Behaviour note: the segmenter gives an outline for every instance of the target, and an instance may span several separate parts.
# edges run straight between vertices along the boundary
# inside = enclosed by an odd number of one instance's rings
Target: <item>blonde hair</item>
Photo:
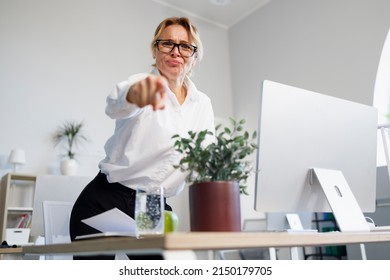
[[[190,39],[190,43],[196,45],[197,49],[194,55],[195,57],[195,61],[194,65],[200,62],[203,56],[203,46],[198,33],[197,29],[191,22],[188,18],[184,17],[171,17],[162,21],[155,30],[154,37],[151,43],[152,54],[155,50],[156,46],[156,40],[158,40],[163,31],[169,26],[174,25],[179,25],[185,28],[189,34]],[[157,66],[154,63],[153,66]]]

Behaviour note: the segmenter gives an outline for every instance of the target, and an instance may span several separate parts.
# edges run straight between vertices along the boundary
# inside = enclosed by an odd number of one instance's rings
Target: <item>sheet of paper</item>
[[[81,220],[86,224],[102,232],[135,232],[135,220],[133,219],[117,208],[112,209],[107,211],[87,219]]]

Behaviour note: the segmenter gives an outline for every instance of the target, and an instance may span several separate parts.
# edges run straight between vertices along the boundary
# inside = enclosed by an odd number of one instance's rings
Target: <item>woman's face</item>
[[[190,57],[184,57],[179,53],[178,47],[174,47],[173,50],[168,53],[160,51],[156,47],[154,50],[154,54],[156,58],[156,64],[158,69],[164,77],[165,76],[168,80],[179,80],[183,78],[191,69],[193,65],[195,58],[196,53]],[[160,36],[159,40],[168,40],[178,44],[183,43],[192,44],[189,38],[187,30],[183,26],[179,25],[171,25],[166,27]]]

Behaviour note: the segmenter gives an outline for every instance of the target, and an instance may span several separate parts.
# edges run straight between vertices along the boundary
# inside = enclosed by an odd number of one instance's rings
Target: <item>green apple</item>
[[[174,232],[177,230],[178,224],[178,218],[176,214],[174,212],[170,211],[164,211],[165,220],[164,221],[164,232],[166,233],[170,232]]]

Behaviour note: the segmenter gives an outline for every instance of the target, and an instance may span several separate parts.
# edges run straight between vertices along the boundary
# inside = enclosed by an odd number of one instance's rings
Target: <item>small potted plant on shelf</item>
[[[230,126],[222,127],[222,125],[216,125],[215,134],[209,130],[204,130],[197,133],[192,131],[188,132],[188,138],[182,137],[175,135],[171,138],[176,139],[174,144],[175,150],[183,155],[178,165],[173,166],[184,172],[189,172],[185,180],[189,183],[190,207],[191,231],[240,231],[241,227],[240,202],[240,194],[248,194],[246,190],[246,181],[253,169],[252,164],[247,158],[250,155],[257,149],[257,135],[256,131],[250,135],[243,127],[245,120],[236,121],[230,117]],[[214,140],[207,144],[207,137],[214,137]]]
[[[75,151],[74,153],[75,148],[79,143],[81,141],[87,141],[86,137],[83,133],[83,129],[84,125],[83,122],[70,121],[66,121],[57,129],[53,136],[54,145],[56,146],[61,143],[64,143],[66,148],[66,153],[61,161],[61,173],[64,175],[75,175],[77,168],[77,162],[75,156]]]

